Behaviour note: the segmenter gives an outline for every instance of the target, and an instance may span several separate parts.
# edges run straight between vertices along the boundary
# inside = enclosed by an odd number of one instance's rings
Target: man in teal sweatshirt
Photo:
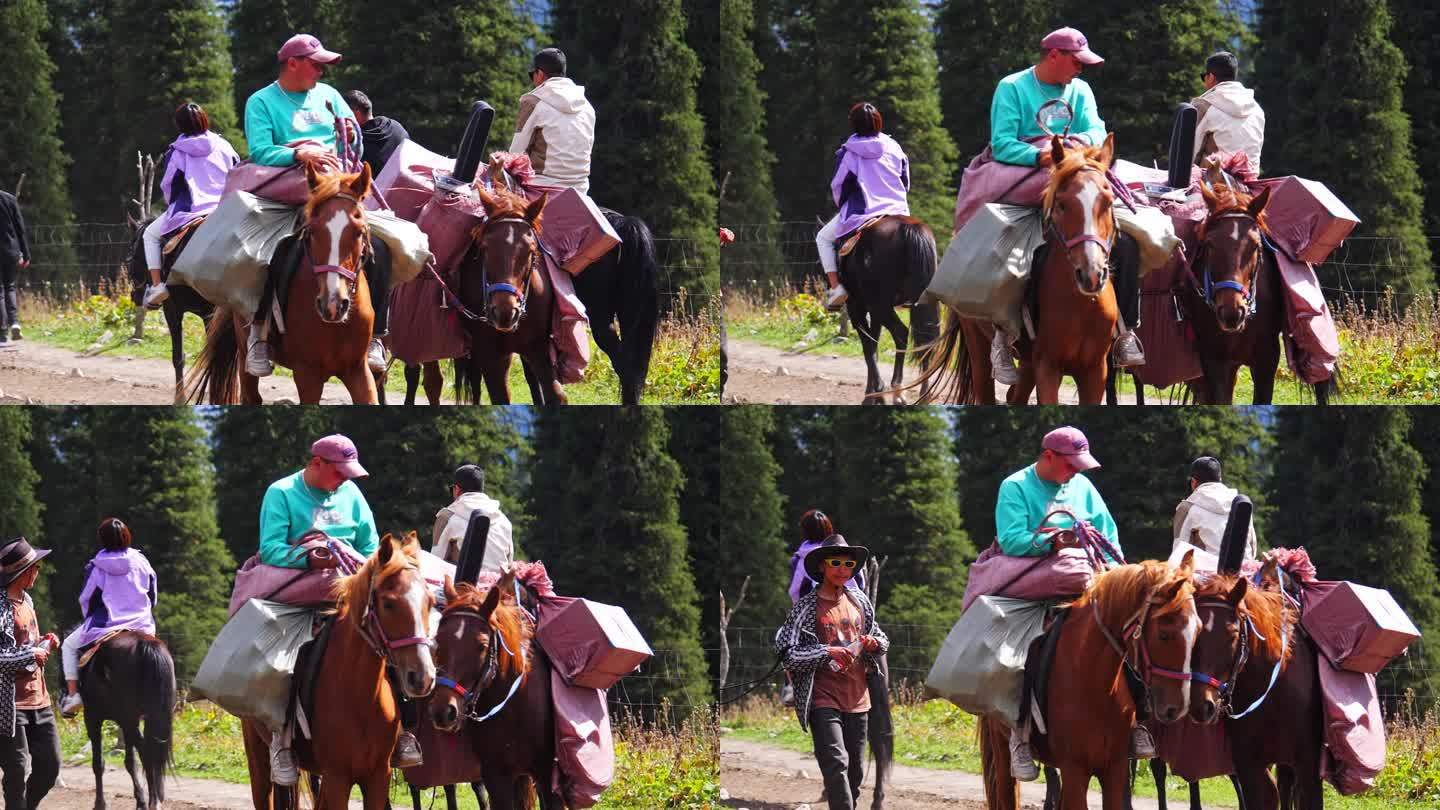
[[[1036,462],[1006,478],[999,488],[996,509],[997,541],[1003,553],[1014,556],[1041,556],[1053,550],[1055,534],[1070,528],[1074,522],[1068,516],[1055,516],[1046,521],[1046,515],[1058,508],[1068,509],[1077,518],[1094,526],[1123,557],[1116,524],[1100,494],[1081,472],[1100,467],[1099,462],[1091,455],[1088,440],[1078,428],[1063,426],[1046,434],[1042,441],[1042,451]],[[1012,776],[1021,781],[1035,781],[1039,774],[1029,742],[1029,721],[1012,730],[1010,738]],[[1155,757],[1153,740],[1145,726],[1138,724],[1132,729],[1131,754],[1138,759]],[[1112,564],[1120,561],[1106,553]]]
[[[1049,166],[1051,161],[1050,149],[1034,146],[1029,140],[1046,135],[1035,118],[1043,104],[1056,99],[1064,100],[1074,113],[1070,134],[1093,146],[1103,143],[1106,135],[1105,123],[1099,116],[1095,99],[1089,85],[1078,77],[1085,66],[1102,64],[1104,59],[1089,49],[1085,36],[1073,28],[1062,28],[1047,35],[1041,42],[1043,57],[1036,65],[1005,77],[999,83],[992,99],[991,114],[991,145],[994,158],[999,162],[1027,166]]]

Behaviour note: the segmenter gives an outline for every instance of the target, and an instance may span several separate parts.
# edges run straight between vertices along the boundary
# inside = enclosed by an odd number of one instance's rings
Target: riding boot
[[[1004,385],[1013,386],[1020,382],[1019,370],[1016,366],[1016,357],[1012,346],[1013,338],[1003,329],[997,326],[991,349],[992,376],[995,381]]]
[[[1145,359],[1142,346],[1137,334],[1122,325],[1120,333],[1113,344],[1112,353],[1116,367],[1126,368],[1144,365]]]
[[[408,768],[423,765],[423,756],[419,743],[413,733],[418,724],[418,707],[415,701],[408,698],[401,687],[398,670],[387,665],[385,672],[395,698],[402,728],[392,752],[391,766],[397,768]]]

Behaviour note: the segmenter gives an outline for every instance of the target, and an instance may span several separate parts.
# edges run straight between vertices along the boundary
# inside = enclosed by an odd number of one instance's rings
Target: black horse
[[[205,322],[207,327],[216,308],[189,285],[168,285],[169,297],[161,306],[171,338],[172,362],[175,373],[175,404],[184,404],[186,400],[183,391],[185,356],[183,344],[183,320],[187,313],[195,314]],[[140,306],[149,277],[143,242],[143,232],[152,220],[147,220],[137,225],[126,265],[126,271],[132,286],[131,297],[136,306]],[[193,235],[193,229],[184,238],[176,250],[163,258],[161,281],[168,281],[173,265]]]
[[[119,726],[125,749],[125,764],[132,781],[137,810],[159,810],[165,796],[165,776],[172,766],[173,718],[176,706],[176,686],[173,660],[164,642],[153,636],[133,631],[123,631],[101,644],[81,673],[80,686],[95,778],[95,810],[105,810],[103,722],[110,719]],[[143,784],[136,768],[135,754],[138,747],[145,778]]]
[[[930,282],[937,267],[937,247],[931,230],[920,220],[906,216],[888,216],[863,231],[853,250],[840,261],[839,273],[841,281],[850,293],[845,308],[860,340],[867,367],[867,381],[864,404],[884,404],[886,391],[897,389],[903,384],[904,362],[912,329],[917,347],[925,347],[939,339],[939,311],[936,303],[916,304]],[[895,345],[895,362],[889,389],[882,384],[876,356],[881,327],[889,330]],[[911,306],[911,324],[908,328],[895,312],[898,306]]]

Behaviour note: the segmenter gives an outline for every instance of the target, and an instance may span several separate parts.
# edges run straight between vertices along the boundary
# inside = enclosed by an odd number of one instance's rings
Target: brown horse
[[[471,333],[471,357],[455,360],[457,398],[479,405],[482,379],[492,404],[510,404],[508,376],[512,355],[519,354],[523,357],[525,374],[535,405],[567,404],[550,354],[552,318],[556,293],[542,265],[544,260],[538,239],[547,194],[530,203],[525,197],[497,185],[493,193],[477,186],[476,190],[488,216],[472,233],[473,243],[460,264],[457,294],[465,310],[464,327]]]
[[[1032,732],[1032,745],[1039,759],[1061,769],[1061,810],[1085,810],[1091,777],[1100,779],[1105,810],[1122,810],[1128,796],[1130,741],[1137,708],[1126,679],[1126,666],[1133,668],[1145,684],[1152,717],[1165,724],[1183,717],[1189,709],[1191,651],[1200,628],[1193,593],[1193,558],[1188,554],[1178,570],[1156,561],[1122,566],[1100,575],[1089,590],[1070,606],[1059,636],[1043,704],[1046,733]],[[988,717],[981,721],[981,749],[988,806],[993,810],[1016,810],[1019,806],[1018,784],[1010,775],[1009,730]]]
[[[1275,257],[1264,241],[1267,228],[1264,216],[1270,193],[1268,186],[1252,196],[1220,180],[1216,165],[1209,165],[1214,183],[1200,186],[1209,212],[1198,232],[1199,246],[1191,265],[1191,283],[1181,290],[1180,302],[1195,332],[1203,373],[1202,381],[1192,385],[1198,402],[1206,404],[1233,404],[1237,374],[1241,366],[1250,367],[1254,390],[1254,404],[1271,404],[1281,353],[1280,340],[1287,326],[1283,300],[1285,292]],[[1318,404],[1325,404],[1336,386],[1332,380],[1312,386]]]
[[[317,810],[345,810],[353,786],[360,785],[366,810],[380,810],[386,806],[391,774],[390,759],[400,728],[396,700],[384,672],[387,663],[397,669],[407,697],[419,699],[429,695],[436,679],[429,641],[429,622],[433,600],[420,572],[419,545],[412,533],[403,542],[387,533],[373,556],[353,575],[336,584],[337,603],[329,642],[317,670],[313,711],[309,719],[311,740],[295,739],[293,747],[302,771],[302,783],[309,773],[319,778]],[[272,788],[268,746],[269,732],[248,719],[242,725],[255,810],[270,810]],[[291,791],[276,790],[275,808],[291,806]]]
[[[103,642],[81,673],[80,690],[85,707],[85,722],[90,743],[95,784],[95,810],[105,810],[103,723],[109,719],[119,726],[125,747],[125,767],[131,778],[137,810],[159,810],[165,797],[165,774],[170,767],[173,747],[173,718],[176,702],[176,686],[173,660],[164,642],[153,636],[134,631],[124,631]],[[135,754],[138,747],[145,777],[143,784],[136,768]]]
[[[1062,376],[1074,377],[1081,404],[1099,404],[1105,395],[1108,357],[1120,315],[1109,268],[1119,232],[1112,208],[1116,196],[1106,175],[1114,159],[1114,138],[1112,133],[1101,146],[1067,148],[1058,136],[1051,141],[1052,172],[1043,199],[1042,214],[1047,240],[1046,253],[1037,275],[1031,282],[1037,317],[1034,340],[1022,334],[1019,345],[1020,381],[1006,394],[1009,405],[1025,404],[1034,390],[1040,404],[1058,404]],[[994,404],[988,349],[995,329],[991,324],[955,316],[952,311],[939,342],[924,364],[923,380],[937,379],[936,394],[963,403]],[[922,403],[934,398],[922,395]]]
[[[436,730],[463,734],[481,760],[485,786],[493,810],[533,809],[538,795],[541,810],[564,810],[564,799],[551,788],[555,756],[554,714],[551,693],[551,667],[534,639],[534,625],[513,600],[514,576],[508,572],[492,588],[482,592],[465,582],[457,588],[447,582],[447,605],[437,632],[437,686],[429,704],[430,718]]]
[[[376,404],[376,383],[366,364],[366,354],[375,318],[363,266],[373,251],[362,202],[372,189],[368,164],[355,174],[330,173],[317,175],[307,166],[310,195],[303,212],[303,227],[297,239],[304,252],[296,272],[288,281],[288,295],[284,309],[285,335],[275,346],[275,362],[292,370],[300,403],[319,404],[325,383],[332,377],[342,380],[355,404]],[[242,316],[226,307],[211,322],[206,344],[187,381],[189,401],[198,403],[203,396],[213,404],[260,404],[259,379],[243,372],[248,329]],[[278,256],[269,269],[271,273],[284,272],[286,261]]]

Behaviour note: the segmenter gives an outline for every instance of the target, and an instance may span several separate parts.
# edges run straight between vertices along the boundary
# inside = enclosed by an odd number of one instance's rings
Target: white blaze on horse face
[[[1185,657],[1182,672],[1185,678],[1181,683],[1181,699],[1180,717],[1187,716],[1191,694],[1192,678],[1190,678],[1192,665],[1193,650],[1201,629],[1201,621],[1198,614],[1198,610],[1192,596],[1190,603],[1190,615],[1183,634],[1185,645]]]
[[[1099,186],[1095,183],[1086,183],[1081,186],[1076,195],[1077,201],[1084,217],[1082,234],[1099,239],[1096,210],[1100,195]],[[1090,267],[1103,267],[1107,262],[1107,258],[1101,245],[1092,241],[1085,241],[1080,246]]]
[[[324,264],[335,266],[340,265],[340,251],[341,239],[349,220],[349,214],[343,207],[337,206],[332,210],[330,218],[323,225],[330,238],[328,254]],[[338,317],[338,303],[342,298],[342,293],[345,289],[342,277],[337,273],[324,273],[324,290],[328,307],[334,307],[336,311],[330,313],[332,317]]]
[[[426,604],[427,592],[423,576],[418,569],[413,574],[410,586],[406,593],[406,599],[411,609],[411,613],[414,618],[412,637],[423,638],[431,638],[427,627],[429,615],[429,610]],[[431,647],[427,644],[415,645],[420,668],[427,681],[433,681],[435,674],[435,667],[431,652]]]

